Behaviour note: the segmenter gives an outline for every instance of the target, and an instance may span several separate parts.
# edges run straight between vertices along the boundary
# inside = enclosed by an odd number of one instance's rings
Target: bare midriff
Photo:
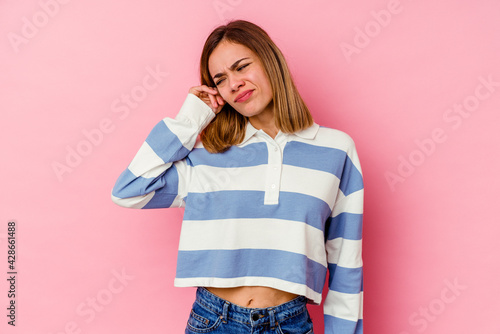
[[[221,298],[240,306],[250,308],[263,308],[276,306],[287,302],[299,296],[299,295],[276,289],[268,287],[258,286],[239,286],[241,287],[226,288],[206,287],[207,290]]]

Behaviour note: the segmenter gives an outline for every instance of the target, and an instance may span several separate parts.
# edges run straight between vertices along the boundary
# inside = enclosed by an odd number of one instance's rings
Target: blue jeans
[[[300,296],[290,301],[277,306],[265,308],[247,308],[233,304],[213,294],[204,287],[198,287],[196,294],[196,299],[193,305],[187,324],[185,334],[200,333],[205,333],[218,334],[222,333],[233,334],[313,334],[313,325],[306,306],[307,300],[305,296]]]

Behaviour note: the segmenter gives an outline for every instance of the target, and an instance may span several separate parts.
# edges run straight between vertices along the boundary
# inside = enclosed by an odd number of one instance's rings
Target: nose
[[[236,77],[233,77],[230,82],[230,86],[233,91],[236,91],[239,87],[244,85],[244,81]]]

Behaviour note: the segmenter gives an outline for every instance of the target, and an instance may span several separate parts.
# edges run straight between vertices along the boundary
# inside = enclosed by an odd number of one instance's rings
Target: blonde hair
[[[272,101],[274,109],[274,118],[276,127],[285,133],[293,133],[310,127],[313,123],[313,119],[305,103],[301,97],[294,83],[283,54],[263,29],[253,23],[242,20],[234,20],[225,25],[219,26],[210,34],[205,43],[200,60],[200,78],[201,84],[211,87],[216,87],[208,70],[208,60],[213,51],[221,42],[225,41],[243,45],[251,50],[259,57],[270,82],[273,96]],[[211,153],[222,153],[234,145],[241,143],[245,135],[245,130],[248,118],[239,113],[227,103],[212,121],[200,134],[200,138],[205,148]]]

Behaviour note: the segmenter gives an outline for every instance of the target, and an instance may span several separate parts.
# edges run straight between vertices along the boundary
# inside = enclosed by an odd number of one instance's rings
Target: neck
[[[275,138],[275,137],[279,131],[275,124],[274,117],[274,113],[272,103],[268,107],[258,114],[254,116],[249,117],[248,119],[253,127],[259,130],[261,129],[269,135],[270,137]]]

